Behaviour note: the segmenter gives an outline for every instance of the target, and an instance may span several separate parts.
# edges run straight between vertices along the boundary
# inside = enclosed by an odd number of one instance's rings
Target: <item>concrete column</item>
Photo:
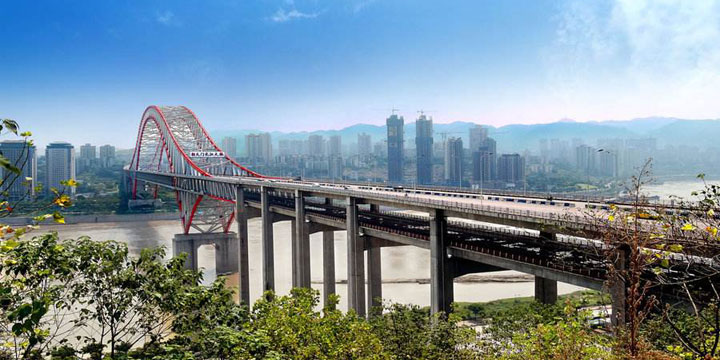
[[[305,220],[305,209],[304,194],[300,191],[296,191],[295,196],[295,210],[296,214],[294,231],[295,251],[296,258],[292,260],[295,268],[297,277],[296,281],[298,287],[311,288],[310,269],[310,249],[308,225]]]
[[[557,281],[535,276],[535,300],[544,304],[553,304],[557,302]],[[540,241],[543,242],[556,240],[556,234],[550,232],[540,231]],[[541,256],[545,256],[545,252],[541,249]]]
[[[358,212],[356,199],[348,196],[347,201],[346,216],[347,238],[347,249],[348,299],[349,309],[353,310],[360,316],[366,316],[365,297],[364,260],[364,250],[363,237],[359,236]]]
[[[227,275],[237,273],[239,272],[239,252],[238,239],[234,233],[212,233],[213,237],[212,241],[215,247],[215,259],[216,275]],[[212,235],[210,234],[202,234],[205,235]]]
[[[612,311],[611,316],[611,324],[614,326],[624,326],[627,319],[627,285],[624,280],[624,278],[627,274],[628,265],[629,249],[622,248],[616,250],[614,255],[615,257],[613,260],[615,269],[613,277],[609,283],[609,290],[611,298]]]
[[[173,239],[173,256],[176,257],[186,252],[187,256],[184,265],[186,269],[189,269],[197,271],[198,269],[198,262],[197,264],[198,256],[198,246],[192,236],[188,234],[176,234]]]
[[[451,310],[451,305],[453,301],[453,271],[450,260],[447,255],[446,243],[447,223],[444,211],[436,209],[431,213],[430,228],[431,271],[431,313],[435,314],[440,312],[449,313]]]
[[[296,228],[296,220],[290,220],[291,244],[291,266],[292,278],[291,276],[292,283],[292,287],[295,288],[299,286],[299,281],[298,266],[296,265],[298,262],[297,235]]]
[[[336,293],[335,265],[334,250],[334,231],[323,231],[323,280],[324,304],[328,306],[328,297],[331,295]]]
[[[270,211],[268,188],[263,186],[261,189],[261,207],[262,229],[262,253],[263,263],[262,267],[263,281],[263,291],[275,290],[274,267],[273,229],[273,215]]]
[[[558,292],[557,294],[557,281],[535,276],[535,300],[541,303],[546,304],[555,304],[557,301]]]
[[[248,232],[247,215],[244,198],[243,186],[238,186],[236,196],[236,219],[238,230],[238,239],[239,283],[239,298],[241,302],[249,306],[250,304],[249,282],[248,241]]]
[[[372,309],[374,307],[382,307],[382,280],[381,257],[381,247],[372,241],[370,241],[370,245],[367,256],[368,286],[368,309]]]

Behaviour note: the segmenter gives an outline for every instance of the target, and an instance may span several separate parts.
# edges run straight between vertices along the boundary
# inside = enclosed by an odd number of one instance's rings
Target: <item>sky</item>
[[[250,129],[288,131],[342,128],[356,123],[381,124],[394,107],[410,122],[423,109],[438,122],[468,121],[495,126],[551,122],[566,118],[582,121],[661,116],[697,119],[720,118],[720,0],[553,0],[463,0],[441,1],[409,0],[147,0],[37,0],[0,2],[0,117],[18,120],[24,130],[32,130],[39,146],[54,140],[133,147],[142,111],[149,105],[186,105],[194,111],[209,130]]]

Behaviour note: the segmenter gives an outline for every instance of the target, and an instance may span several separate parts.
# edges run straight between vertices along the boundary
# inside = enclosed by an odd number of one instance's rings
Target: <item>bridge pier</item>
[[[323,283],[324,305],[328,306],[328,297],[336,293],[335,263],[334,250],[335,252],[334,241],[334,231],[322,231],[323,243]]]
[[[535,300],[543,304],[555,304],[557,301],[557,281],[544,278],[539,276],[535,276]],[[540,242],[543,243],[547,241],[553,241],[557,239],[557,234],[551,232],[541,231],[540,234]],[[541,250],[541,255],[543,254],[543,250]]]
[[[357,199],[349,196],[347,200],[346,217],[347,245],[348,309],[353,310],[363,318],[366,314],[365,284],[364,253],[364,237],[359,234]]]
[[[188,254],[185,264],[185,267],[189,269],[198,270],[198,248],[203,245],[213,245],[215,248],[215,266],[217,275],[225,275],[237,273],[239,269],[239,259],[238,255],[239,251],[238,240],[236,234],[232,232],[226,233],[202,233],[176,234],[173,239],[173,255],[177,256],[183,253]]]
[[[238,247],[239,277],[238,275],[239,298],[241,303],[250,306],[249,279],[249,263],[248,258],[249,254],[248,245],[248,225],[247,221],[248,217],[245,205],[243,187],[239,185],[236,189],[236,219],[238,230]]]
[[[454,297],[453,281],[454,277],[452,265],[447,253],[447,245],[446,241],[447,227],[447,221],[443,210],[435,209],[431,214],[430,226],[431,278],[431,314],[443,312],[447,314],[451,311],[451,307]]]
[[[305,208],[304,193],[300,191],[295,191],[295,206],[294,235],[293,240],[295,243],[295,249],[293,263],[297,277],[295,286],[309,288],[311,287],[310,266],[310,247],[308,225],[305,218]]]
[[[613,262],[614,273],[609,282],[609,291],[611,299],[611,306],[612,310],[611,315],[611,324],[614,326],[625,326],[627,319],[627,285],[624,278],[627,274],[628,266],[628,259],[630,255],[630,250],[627,248],[620,248],[615,251]]]
[[[557,281],[544,278],[543,277],[535,276],[535,300],[543,304],[555,304],[557,301],[558,292],[557,291]]]
[[[377,243],[376,239],[367,239],[369,244],[367,255],[368,288],[368,294],[367,305],[371,316],[373,307],[382,307],[382,280],[381,257],[381,246]]]
[[[273,235],[273,214],[270,210],[268,188],[263,186],[261,189],[261,210],[262,232],[262,257],[263,261],[262,265],[263,285],[263,291],[274,291],[275,287],[274,270],[274,258]]]

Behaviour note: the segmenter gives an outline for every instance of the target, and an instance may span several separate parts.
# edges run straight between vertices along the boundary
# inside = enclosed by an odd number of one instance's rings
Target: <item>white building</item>
[[[46,181],[44,185],[45,191],[50,194],[50,188],[62,189],[61,181],[75,179],[75,153],[73,145],[63,142],[50,143],[46,148]],[[75,193],[75,188],[69,188],[66,193],[72,195]]]

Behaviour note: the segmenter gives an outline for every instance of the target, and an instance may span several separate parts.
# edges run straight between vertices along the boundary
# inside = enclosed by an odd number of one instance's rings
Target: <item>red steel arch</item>
[[[242,166],[224,152],[210,136],[196,115],[185,106],[157,106],[153,105],[146,108],[141,119],[135,148],[130,166],[131,171],[152,171],[161,173],[212,177],[217,176],[241,176],[263,178],[267,177]],[[212,197],[176,191],[176,195],[184,232],[188,233],[192,227],[202,232],[209,232],[221,230],[227,233],[234,217],[234,197],[222,198]],[[132,199],[138,199],[138,179],[132,178]]]

